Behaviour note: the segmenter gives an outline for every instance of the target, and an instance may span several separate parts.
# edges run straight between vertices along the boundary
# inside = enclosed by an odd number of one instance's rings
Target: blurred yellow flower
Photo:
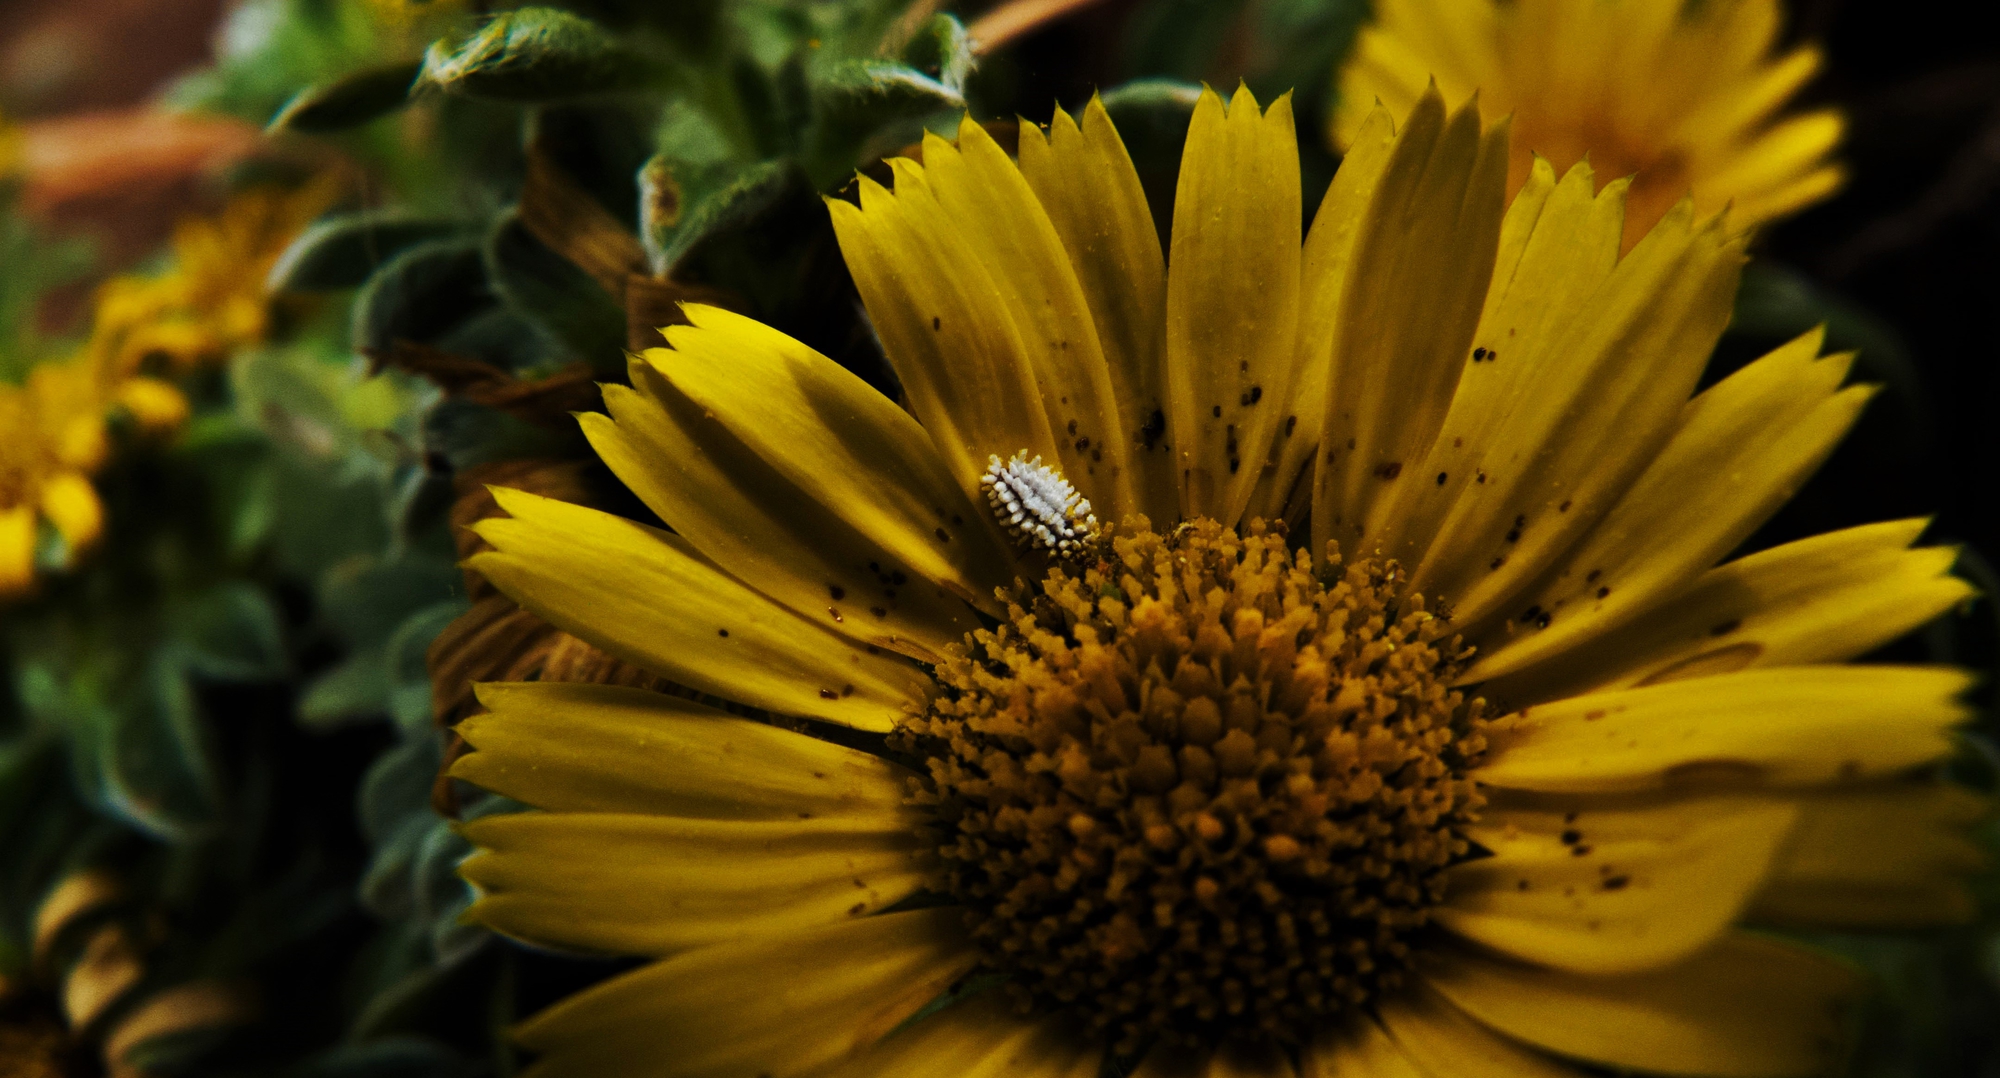
[[[217,217],[186,219],[176,230],[172,242],[173,268],[159,276],[123,276],[107,282],[99,292],[91,347],[113,372],[130,375],[150,359],[163,360],[168,371],[180,374],[223,359],[236,348],[262,340],[269,330],[269,307],[264,281],[273,263],[297,235],[332,202],[336,190],[328,179],[293,188],[271,186],[249,189],[235,196]]]
[[[1535,154],[1548,159],[1558,175],[1588,156],[1599,177],[1631,177],[1624,245],[1628,249],[1690,189],[1703,216],[1730,206],[1732,223],[1747,228],[1790,214],[1833,193],[1844,179],[1840,166],[1829,159],[1842,134],[1843,117],[1831,108],[1776,119],[1776,113],[1817,70],[1821,56],[1811,45],[1772,55],[1781,17],[1777,0],[1461,0],[1377,0],[1375,22],[1363,30],[1340,76],[1332,138],[1343,150],[1353,142],[1377,99],[1399,116],[1407,115],[1433,77],[1448,100],[1464,100],[1477,91],[1486,116],[1514,115],[1509,197],[1527,182]]]

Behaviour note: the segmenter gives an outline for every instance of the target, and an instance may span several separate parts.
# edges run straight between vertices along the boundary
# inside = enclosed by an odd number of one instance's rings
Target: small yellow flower
[[[476,920],[537,944],[654,959],[532,1017],[519,1032],[537,1077],[1095,1078],[1108,1054],[1148,1077],[1581,1076],[1575,1061],[1649,1073],[1805,1078],[1836,1061],[1854,969],[1749,927],[1929,924],[1965,916],[1968,844],[1952,832],[1984,803],[1914,776],[1950,752],[1968,676],[1950,669],[1846,664],[1966,598],[1949,549],[1913,548],[1922,520],[1861,526],[1722,562],[1835,446],[1870,395],[1810,333],[1697,394],[1699,375],[1729,315],[1744,241],[1683,201],[1621,258],[1625,189],[1538,162],[1506,206],[1507,133],[1425,95],[1399,131],[1385,108],[1366,119],[1302,241],[1302,188],[1288,98],[1264,110],[1243,90],[1229,104],[1206,92],[1192,117],[1165,258],[1136,173],[1102,105],[1023,133],[1018,165],[974,122],[830,210],[845,258],[907,398],[900,406],[802,343],[741,316],[697,304],[582,423],[605,464],[673,530],[506,489],[470,567],[559,629],[733,711],[639,688],[545,683],[486,685],[451,774],[543,810],[469,822]]]
[[[95,544],[102,529],[102,507],[88,478],[101,464],[108,448],[105,427],[107,400],[99,368],[85,355],[35,366],[21,385],[0,384],[0,493],[0,599],[19,595],[32,587],[39,521],[46,520],[58,530],[72,554]]]
[[[149,359],[163,359],[172,372],[181,373],[221,360],[239,348],[263,340],[269,329],[269,305],[264,281],[276,259],[299,233],[330,205],[336,190],[331,179],[292,188],[264,186],[237,193],[215,218],[190,218],[177,227],[172,241],[172,267],[161,276],[123,276],[107,282],[99,291],[91,346],[109,368],[122,376],[139,371]]]
[[[1691,189],[1698,213],[1709,216],[1729,204],[1733,222],[1747,228],[1787,215],[1831,195],[1842,182],[1842,169],[1829,159],[1842,133],[1842,117],[1832,108],[1777,119],[1781,108],[1818,69],[1820,54],[1809,45],[1772,57],[1781,15],[1777,0],[1377,0],[1374,23],[1363,30],[1340,76],[1333,136],[1337,146],[1351,146],[1378,99],[1398,117],[1407,113],[1433,78],[1449,100],[1464,100],[1477,91],[1485,114],[1514,116],[1509,193],[1527,184],[1534,155],[1548,159],[1559,174],[1588,157],[1600,177],[1635,177],[1627,197],[1627,248]]]

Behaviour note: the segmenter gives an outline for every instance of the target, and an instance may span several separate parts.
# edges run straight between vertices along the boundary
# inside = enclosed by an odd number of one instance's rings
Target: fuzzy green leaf
[[[411,89],[421,67],[417,61],[403,61],[364,69],[336,79],[308,87],[292,97],[269,122],[266,130],[274,132],[328,133],[357,127],[399,110],[409,103]]]
[[[529,7],[498,14],[465,41],[452,45],[442,41],[432,45],[423,62],[421,81],[449,93],[511,102],[532,103],[641,88],[656,79],[651,64],[625,47],[604,28],[580,16],[554,8]]]

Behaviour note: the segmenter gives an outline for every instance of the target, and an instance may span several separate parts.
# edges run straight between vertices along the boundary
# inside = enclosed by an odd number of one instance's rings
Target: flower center
[[[1136,517],[1086,565],[1060,564],[1013,595],[1007,620],[937,667],[942,694],[926,715],[906,721],[895,744],[926,758],[932,783],[919,797],[932,807],[945,887],[964,907],[987,964],[1028,1007],[1074,1013],[1123,1053],[1154,1039],[1206,1045],[1228,1036],[1262,1036],[1298,1044],[1329,1016],[1363,1004],[1401,979],[1413,939],[1441,897],[1443,871],[1468,851],[1461,833],[1481,804],[1465,769],[1484,747],[1483,702],[1449,689],[1463,652],[1419,598],[1404,598],[1398,567],[1290,551],[1283,533],[1253,522],[1243,534],[1200,519],[1161,536]]]

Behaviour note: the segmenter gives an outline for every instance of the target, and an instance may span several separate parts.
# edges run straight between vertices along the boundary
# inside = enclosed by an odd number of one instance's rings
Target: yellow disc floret
[[[1073,1012],[1126,1052],[1153,1038],[1206,1044],[1240,1032],[1299,1042],[1328,1016],[1360,1005],[1399,982],[1413,935],[1441,897],[1442,871],[1469,851],[1461,832],[1481,803],[1464,770],[1484,747],[1482,704],[1450,689],[1462,651],[1420,599],[1406,596],[1397,566],[1292,552],[1281,529],[1252,524],[1243,535],[1203,519],[1159,535],[1135,517],[1091,566],[1058,566],[1011,596],[1008,620],[936,668],[945,691],[926,715],[906,722],[895,744],[926,759],[931,780],[917,796],[932,809],[946,890],[965,906],[986,960],[1027,1006]]]

